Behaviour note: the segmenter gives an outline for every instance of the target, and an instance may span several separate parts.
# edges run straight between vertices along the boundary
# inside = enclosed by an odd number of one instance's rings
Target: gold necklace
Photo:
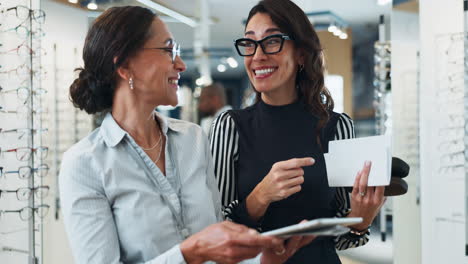
[[[155,145],[149,148],[144,148],[140,146],[144,151],[146,151],[153,150],[161,141],[161,137],[162,139],[161,135],[161,131],[162,130],[158,129],[159,133],[159,139]]]
[[[156,165],[159,160],[161,156],[162,148],[163,144],[161,144],[159,148],[159,151],[157,159],[154,160],[154,162]],[[160,132],[160,134],[160,139],[162,136]]]

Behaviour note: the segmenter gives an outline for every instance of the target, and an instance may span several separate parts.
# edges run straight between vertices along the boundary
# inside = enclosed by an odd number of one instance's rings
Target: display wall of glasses
[[[49,150],[43,139],[48,131],[43,121],[43,114],[48,111],[43,102],[46,90],[41,87],[41,80],[45,78],[47,73],[42,67],[41,60],[46,53],[41,46],[41,41],[44,35],[42,28],[46,17],[45,12],[39,8],[40,4],[39,0],[20,1],[0,1],[0,142],[0,258],[2,263],[42,263],[43,249],[43,221],[49,210],[49,206],[46,202],[50,187],[46,185],[44,179],[48,175],[49,168],[46,160]]]
[[[433,169],[433,183],[438,187],[434,189],[434,210],[437,214],[435,218],[435,223],[441,231],[448,227],[455,228],[464,228],[466,223],[464,199],[455,195],[464,192],[466,178],[467,152],[467,133],[466,120],[468,113],[465,82],[468,78],[466,73],[465,44],[466,34],[462,33],[440,35],[435,40],[436,53],[435,58],[435,89],[434,121],[433,138],[435,142]]]

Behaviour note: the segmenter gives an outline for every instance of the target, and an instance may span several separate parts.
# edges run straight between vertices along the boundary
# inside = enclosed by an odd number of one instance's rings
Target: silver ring
[[[359,194],[362,198],[363,197],[367,194],[364,192],[359,192]]]
[[[283,250],[279,252],[277,251],[275,251],[275,254],[278,255],[283,255],[285,253],[285,249],[283,247]]]

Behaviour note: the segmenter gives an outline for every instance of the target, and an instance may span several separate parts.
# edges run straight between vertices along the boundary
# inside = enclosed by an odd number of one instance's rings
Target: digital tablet
[[[286,238],[296,235],[305,235],[328,236],[336,236],[344,234],[349,232],[349,228],[345,226],[361,223],[363,219],[359,217],[351,218],[345,217],[343,218],[322,218],[277,229],[262,233],[262,235],[275,236]]]

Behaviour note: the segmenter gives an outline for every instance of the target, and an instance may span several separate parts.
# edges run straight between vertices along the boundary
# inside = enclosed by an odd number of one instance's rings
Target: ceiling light
[[[78,3],[78,0],[68,0],[69,3],[76,4]]]
[[[97,10],[98,6],[94,0],[93,0],[87,4],[87,8],[91,10]]]
[[[217,66],[217,70],[220,72],[225,72],[227,68],[224,64],[220,64]]]
[[[339,36],[343,33],[342,32],[338,27],[333,33],[333,35],[338,36]]]
[[[226,61],[231,68],[237,68],[238,66],[238,62],[232,57],[230,57],[226,59]]]
[[[342,39],[347,39],[348,35],[346,34],[348,33],[342,32],[343,33],[339,35],[339,38]]]
[[[336,31],[337,29],[338,28],[334,25],[332,24],[328,27],[328,31],[332,33]]]
[[[392,3],[392,0],[377,0],[377,4],[382,6]]]
[[[199,76],[201,77],[197,78],[195,82],[197,86],[203,86],[211,84],[212,82],[211,78],[209,78],[206,76]]]
[[[155,10],[165,14],[178,20],[183,23],[188,25],[192,27],[196,27],[198,23],[194,20],[175,11],[165,7],[150,0],[136,0],[139,2]]]

